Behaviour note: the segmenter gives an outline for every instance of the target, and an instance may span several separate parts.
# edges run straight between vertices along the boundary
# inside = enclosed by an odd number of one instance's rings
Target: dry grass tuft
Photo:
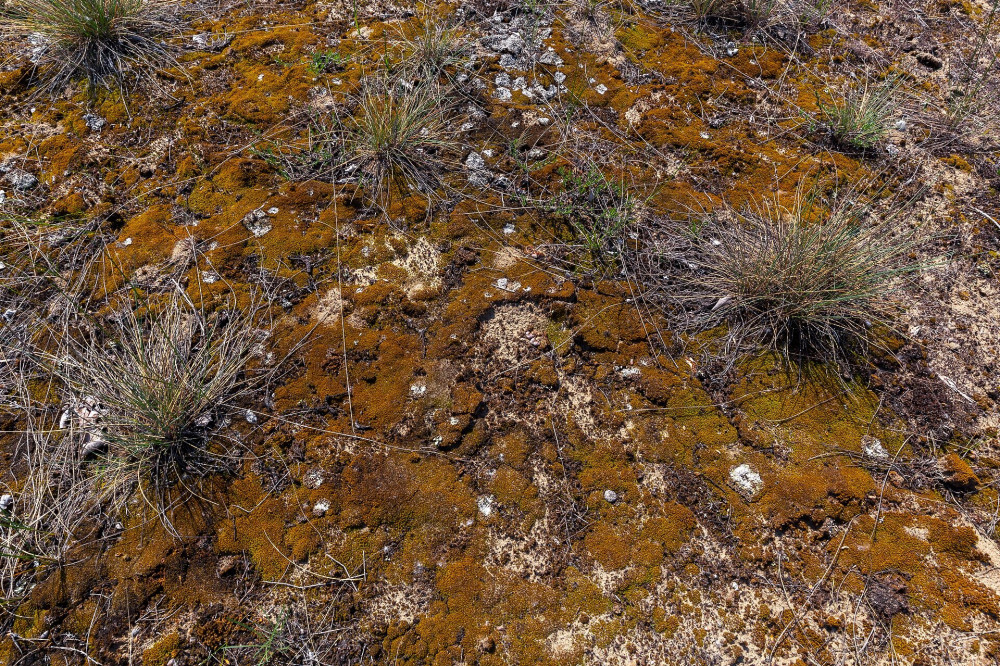
[[[48,78],[45,88],[52,92],[58,91],[73,80],[83,78],[93,87],[104,86],[109,80],[117,80],[121,85],[127,78],[139,75],[151,76],[158,69],[175,64],[174,49],[164,40],[179,33],[182,25],[179,3],[174,0],[10,0],[0,14],[0,32],[9,37],[30,39],[32,46],[32,59]]]
[[[860,86],[836,93],[831,103],[827,104],[818,101],[823,123],[836,143],[843,147],[859,150],[872,150],[885,141],[898,108],[898,103],[902,85],[901,79],[897,77],[890,77],[880,82],[872,82],[865,80]]]
[[[392,187],[405,195],[411,188],[415,188],[430,198],[442,184],[442,176],[452,161],[458,146],[445,113],[445,95],[438,87],[406,87],[401,84],[389,86],[370,83],[361,92],[356,112],[344,122],[344,151],[348,170],[360,177],[363,183],[372,188],[377,201],[386,202]]]
[[[741,212],[728,210],[723,214],[698,217],[689,227],[662,221],[649,234],[647,247],[640,252],[639,262],[652,289],[651,296],[680,318],[680,328],[705,331],[725,324],[728,328],[727,349],[739,353],[764,348],[781,351],[786,358],[828,360],[849,358],[875,341],[871,331],[878,326],[890,327],[897,307],[892,298],[903,277],[923,267],[911,257],[917,245],[916,233],[896,230],[894,213],[877,220],[865,204],[850,197],[839,198],[825,211],[814,198],[800,196],[791,210],[772,204]]]
[[[225,438],[216,437],[227,424],[232,405],[248,395],[256,385],[246,366],[258,351],[261,336],[250,313],[226,312],[207,316],[177,292],[162,306],[141,315],[129,308],[104,328],[62,337],[62,350],[44,361],[65,387],[65,409],[60,426],[67,429],[67,454],[92,458],[101,497],[120,507],[138,490],[153,507],[162,508],[169,490],[190,478],[228,469],[236,454]]]

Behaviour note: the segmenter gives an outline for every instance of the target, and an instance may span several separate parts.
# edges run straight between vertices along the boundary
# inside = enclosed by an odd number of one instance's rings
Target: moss
[[[180,655],[182,640],[180,636],[177,632],[172,632],[159,639],[151,646],[143,652],[142,662],[144,666],[165,666],[167,662]]]

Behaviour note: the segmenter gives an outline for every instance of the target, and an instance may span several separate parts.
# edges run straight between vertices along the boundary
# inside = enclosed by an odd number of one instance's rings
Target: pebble
[[[10,494],[5,494],[0,497],[0,511],[8,511],[13,503],[13,496]]]
[[[864,454],[870,458],[881,459],[885,459],[889,457],[889,455],[879,439],[869,436],[865,436],[862,440],[862,450]]]
[[[273,227],[272,223],[267,219],[267,215],[262,209],[256,209],[247,214],[242,221],[243,226],[255,237],[260,237],[268,233]]]
[[[615,503],[619,498],[618,494],[614,490],[606,489],[603,495],[604,499],[609,503]]]
[[[315,516],[320,517],[326,514],[326,513],[330,508],[331,505],[329,500],[325,499],[320,499],[314,504],[312,511]]]
[[[95,132],[100,132],[106,124],[106,121],[98,115],[91,113],[85,113],[82,118],[90,131]]]
[[[763,480],[758,472],[752,468],[749,464],[743,463],[731,469],[729,475],[731,481],[739,493],[748,501],[758,495],[764,486]]]
[[[738,45],[734,42],[730,41],[725,46],[727,56],[732,57],[737,55],[739,51]]]
[[[465,166],[472,170],[480,170],[485,168],[485,160],[478,152],[471,152],[467,157],[465,161]]]

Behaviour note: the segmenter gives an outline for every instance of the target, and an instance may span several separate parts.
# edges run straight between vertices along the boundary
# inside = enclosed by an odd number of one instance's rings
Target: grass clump
[[[225,312],[208,316],[180,294],[174,294],[164,305],[140,315],[131,308],[115,317],[104,330],[96,329],[78,336],[64,335],[64,349],[50,361],[55,375],[67,389],[61,427],[67,431],[67,451],[76,451],[93,460],[102,497],[121,505],[137,488],[155,508],[164,507],[164,498],[172,487],[190,478],[226,469],[232,455],[232,447],[219,443],[215,436],[229,423],[226,414],[233,404],[249,394],[255,384],[246,367],[259,348],[259,334],[249,314]]]
[[[563,219],[571,226],[574,238],[588,253],[592,259],[604,262],[609,255],[620,253],[625,232],[635,220],[639,206],[638,199],[623,182],[607,175],[593,163],[588,163],[580,167],[562,167],[557,172],[561,180],[561,188],[552,199],[550,208],[554,214]]]
[[[359,177],[364,184],[372,188],[377,201],[386,202],[392,187],[404,194],[414,187],[429,198],[442,183],[442,176],[457,147],[450,124],[446,118],[443,93],[435,87],[415,87],[398,84],[393,86],[367,85],[361,93],[355,113],[344,121],[343,140],[347,171]]]
[[[893,117],[897,110],[897,101],[903,83],[899,77],[890,77],[880,82],[865,81],[860,87],[851,88],[841,95],[835,96],[832,102],[828,104],[817,101],[822,118],[822,122],[833,139],[838,145],[859,150],[871,150],[884,141],[888,133]]]
[[[112,79],[122,82],[126,77],[139,73],[150,75],[159,68],[176,64],[173,48],[164,40],[179,33],[182,24],[178,3],[171,0],[10,0],[0,11],[0,31],[9,38],[28,38],[32,44],[31,56],[34,64],[44,71],[48,79],[47,88],[54,92],[76,79],[85,79],[92,88],[102,86]]]
[[[689,7],[696,20],[702,23],[716,23],[726,25],[732,25],[750,29],[762,28],[768,25],[783,6],[776,0],[689,0]]]
[[[922,268],[911,256],[918,242],[914,233],[899,233],[893,227],[896,213],[876,220],[867,205],[845,197],[824,210],[813,197],[800,196],[790,211],[773,203],[742,212],[728,210],[722,215],[708,215],[685,229],[662,223],[653,236],[643,269],[658,298],[682,318],[682,328],[706,331],[721,325],[728,326],[727,348],[734,351],[765,348],[780,351],[787,358],[827,360],[848,359],[875,341],[872,331],[882,326],[890,328],[897,307],[892,298],[902,277]]]
[[[435,81],[450,69],[459,66],[468,59],[472,52],[472,48],[467,36],[461,30],[443,25],[440,21],[427,17],[414,35],[403,35],[403,47],[404,67],[426,81]]]

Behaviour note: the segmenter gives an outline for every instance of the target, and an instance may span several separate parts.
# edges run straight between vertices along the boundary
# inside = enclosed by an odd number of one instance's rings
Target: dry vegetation
[[[999,5],[997,1],[655,0],[473,0],[437,3],[181,3],[168,0],[0,0],[0,617],[0,663],[13,665],[656,664],[982,665],[1000,663],[1000,283]]]

